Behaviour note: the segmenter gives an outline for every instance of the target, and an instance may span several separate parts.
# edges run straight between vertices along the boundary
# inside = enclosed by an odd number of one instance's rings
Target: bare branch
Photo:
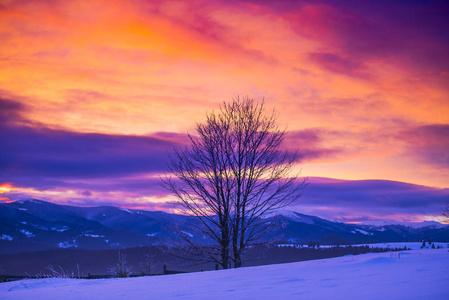
[[[220,249],[219,261],[223,268],[227,268],[232,260],[235,267],[240,267],[242,254],[248,245],[256,240],[266,228],[261,221],[263,216],[275,210],[289,205],[300,196],[300,192],[304,185],[304,181],[298,180],[298,175],[292,172],[297,160],[297,155],[282,149],[285,132],[277,127],[275,113],[266,116],[263,101],[259,103],[249,98],[236,98],[228,103],[223,103],[219,111],[208,115],[205,123],[196,125],[196,136],[190,136],[190,147],[177,151],[171,166],[172,173],[177,180],[165,180],[167,188],[177,197],[179,202],[188,214],[196,216],[204,227],[204,232],[216,242]]]

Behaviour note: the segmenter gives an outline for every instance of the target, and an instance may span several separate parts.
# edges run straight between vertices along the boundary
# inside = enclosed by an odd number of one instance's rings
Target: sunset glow
[[[170,197],[158,182],[160,174],[166,173],[167,154],[176,146],[185,145],[187,133],[222,102],[238,95],[264,99],[268,108],[277,110],[281,128],[288,128],[286,146],[299,151],[302,158],[297,167],[303,176],[355,180],[373,179],[413,183],[438,196],[428,211],[399,212],[365,211],[360,207],[344,213],[350,222],[361,216],[376,218],[426,220],[439,218],[438,210],[446,204],[449,184],[449,64],[448,3],[441,1],[400,3],[387,1],[373,1],[363,6],[356,1],[271,1],[54,1],[0,0],[0,130],[1,134],[0,183],[0,195],[15,199],[33,197],[89,205],[110,203],[131,207],[174,210]],[[309,203],[300,209],[332,217],[323,207]]]
[[[0,183],[0,194],[10,192],[12,191],[12,185],[9,183]]]

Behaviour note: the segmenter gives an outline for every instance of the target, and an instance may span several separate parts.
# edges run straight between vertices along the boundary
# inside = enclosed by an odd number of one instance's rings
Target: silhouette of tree
[[[274,112],[266,116],[263,102],[257,102],[249,98],[236,98],[232,101],[223,104],[219,111],[207,115],[206,122],[196,125],[196,136],[189,135],[191,146],[177,151],[171,165],[173,177],[169,177],[164,181],[169,190],[173,192],[186,212],[201,219],[202,231],[217,243],[206,256],[224,268],[242,266],[242,255],[249,245],[258,239],[266,229],[262,217],[270,212],[288,205],[299,196],[299,192],[304,185],[304,180],[300,180],[292,171],[298,155],[281,149],[285,134],[277,125]]]

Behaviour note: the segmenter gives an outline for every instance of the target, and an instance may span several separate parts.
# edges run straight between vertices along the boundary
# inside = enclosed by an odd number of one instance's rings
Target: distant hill
[[[185,244],[185,237],[196,243],[206,245],[211,242],[201,231],[197,218],[157,211],[131,210],[111,206],[91,207],[80,207],[56,204],[40,200],[32,199],[0,204],[0,254],[71,248],[82,249],[113,249],[146,246],[177,246]],[[417,241],[424,240],[449,242],[449,227],[439,223],[421,224],[423,226],[391,225],[358,225],[335,222],[290,211],[281,211],[261,220],[268,226],[268,230],[261,237],[261,241],[285,243],[302,243],[317,242],[321,244],[355,244],[360,243]]]

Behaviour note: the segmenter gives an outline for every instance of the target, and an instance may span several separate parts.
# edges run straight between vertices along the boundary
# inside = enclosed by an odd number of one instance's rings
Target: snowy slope
[[[447,249],[425,250],[369,254],[295,263],[243,268],[235,270],[215,271],[185,274],[121,279],[90,280],[58,279],[27,280],[0,284],[0,299],[6,300],[11,299],[103,299],[107,300],[124,299],[234,299],[365,299],[433,299],[449,299],[449,253]]]

